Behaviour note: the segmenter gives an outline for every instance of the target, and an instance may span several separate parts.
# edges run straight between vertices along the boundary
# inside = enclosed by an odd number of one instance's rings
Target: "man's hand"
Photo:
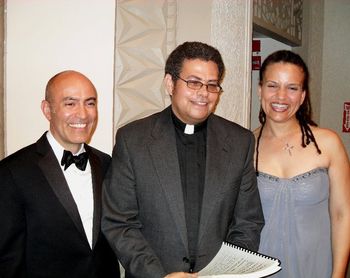
[[[164,278],[197,278],[198,276],[198,274],[197,273],[193,273],[179,272],[175,272],[171,273],[165,276]]]

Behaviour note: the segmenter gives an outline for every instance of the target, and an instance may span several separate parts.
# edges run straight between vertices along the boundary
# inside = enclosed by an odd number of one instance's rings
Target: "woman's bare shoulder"
[[[331,141],[334,143],[334,141],[340,141],[340,138],[338,134],[333,130],[328,128],[316,127],[311,127],[311,129],[316,139],[316,140],[320,141],[319,140],[324,142]]]
[[[340,137],[334,130],[327,128],[315,127],[311,127],[311,129],[313,133],[317,143],[318,143],[321,150],[323,149],[328,152],[329,151],[334,152],[332,151],[340,150],[344,150],[344,146],[342,141]]]

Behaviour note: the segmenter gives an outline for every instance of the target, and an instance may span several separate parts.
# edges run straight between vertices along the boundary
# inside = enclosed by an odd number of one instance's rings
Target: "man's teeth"
[[[86,124],[79,123],[77,124],[69,124],[70,127],[79,128],[85,128],[86,126]]]
[[[202,102],[199,101],[195,102],[196,104],[201,105],[207,105],[207,103],[206,102]]]

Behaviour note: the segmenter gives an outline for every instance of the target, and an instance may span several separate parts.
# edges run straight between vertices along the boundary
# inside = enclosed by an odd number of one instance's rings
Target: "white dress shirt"
[[[88,161],[86,169],[83,171],[79,170],[74,163],[69,166],[65,171],[62,165],[61,168],[65,177],[70,190],[78,209],[81,219],[90,247],[92,247],[93,221],[93,212],[94,208],[93,193],[92,183],[91,168],[89,161]],[[47,139],[51,146],[60,165],[61,165],[61,160],[63,155],[64,149],[56,140],[53,136],[49,130],[47,133]],[[78,155],[85,151],[83,143],[78,153],[72,155]]]

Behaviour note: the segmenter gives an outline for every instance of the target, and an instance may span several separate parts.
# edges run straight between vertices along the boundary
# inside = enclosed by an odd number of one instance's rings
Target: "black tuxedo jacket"
[[[101,190],[103,178],[111,157],[85,144],[85,148],[88,153],[91,167],[94,199],[93,245],[91,249],[85,234],[78,210],[56,157],[44,134],[37,142],[20,150],[4,159],[0,163],[0,278],[14,277],[57,278],[91,277],[98,278],[119,277],[119,266],[116,258],[100,229],[101,199]]]

